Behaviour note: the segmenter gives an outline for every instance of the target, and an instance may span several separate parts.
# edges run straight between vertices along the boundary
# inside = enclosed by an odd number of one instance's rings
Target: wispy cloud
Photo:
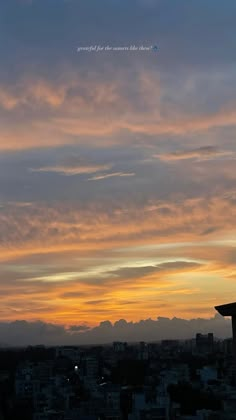
[[[217,147],[213,146],[205,146],[194,149],[175,151],[173,152],[161,154],[154,154],[153,157],[165,161],[171,161],[186,160],[191,159],[204,160],[215,159],[223,157],[230,157],[234,155],[234,152],[230,151],[219,150]]]
[[[1,236],[0,240],[1,252],[1,259],[9,257],[15,253],[26,254],[49,252],[64,250],[81,249],[85,250],[109,247],[109,241],[120,246],[152,243],[158,240],[162,243],[175,242],[178,237],[178,243],[188,238],[195,240],[204,232],[214,233],[217,226],[217,232],[232,232],[235,228],[235,201],[230,198],[216,197],[189,199],[174,202],[170,201],[154,201],[138,206],[134,203],[127,201],[123,203],[110,201],[108,206],[107,202],[90,204],[86,208],[75,203],[59,203],[50,206],[46,204],[35,203],[25,207],[9,204],[2,208],[0,214],[0,220]]]
[[[11,87],[0,86],[0,106],[6,111],[1,126],[0,149],[5,150],[25,149],[43,147],[55,147],[59,145],[78,144],[86,143],[85,137],[89,139],[91,148],[95,145],[101,147],[114,144],[124,144],[128,138],[131,143],[136,139],[135,135],[158,136],[168,135],[173,136],[183,136],[196,133],[206,133],[211,130],[218,129],[224,130],[229,127],[235,127],[236,123],[235,104],[223,97],[220,106],[212,111],[211,106],[205,107],[204,112],[198,105],[192,114],[189,110],[189,100],[187,94],[190,82],[186,82],[182,87],[183,93],[181,106],[175,104],[177,92],[171,90],[167,82],[160,85],[160,73],[155,73],[149,69],[140,68],[133,78],[130,72],[118,70],[116,78],[111,82],[101,78],[81,76],[77,77],[72,69],[68,70],[69,76],[56,82],[38,77],[29,75],[29,82],[20,81]],[[206,146],[205,150],[192,149],[156,156],[163,160],[171,160],[209,157],[218,152],[218,157],[226,155],[227,151],[217,150],[211,150],[211,146]],[[169,98],[166,104],[162,106],[161,92],[166,93]],[[192,91],[194,100],[198,99],[198,91]],[[7,123],[11,116],[11,125]],[[108,71],[107,78],[112,78]],[[24,113],[22,118],[22,106]]]
[[[113,166],[109,164],[105,165],[86,165],[80,164],[82,165],[74,166],[48,166],[37,168],[30,168],[30,172],[35,172],[58,173],[62,175],[71,176],[77,175],[90,174],[102,171],[107,171],[111,169],[112,167]]]
[[[62,85],[56,86],[47,80],[38,78],[37,80],[33,80],[26,83],[22,81],[21,83],[15,85],[10,88],[6,88],[5,86],[0,86],[0,106],[8,111],[11,111],[19,107],[24,106],[28,108],[32,106],[48,106],[54,108],[60,107],[63,103],[65,99],[66,91],[66,86]]]
[[[97,181],[106,179],[116,177],[130,177],[135,176],[135,173],[116,172],[115,172],[114,173],[102,174],[94,176],[88,179],[90,181]]]

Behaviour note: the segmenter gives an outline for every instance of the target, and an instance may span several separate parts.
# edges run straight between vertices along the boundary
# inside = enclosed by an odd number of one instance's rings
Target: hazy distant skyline
[[[162,317],[193,318],[214,318],[214,305],[236,300],[236,242],[235,238],[236,198],[236,103],[236,4],[234,0],[223,2],[219,0],[134,0],[130,1],[100,0],[34,0],[30,1],[0,0],[0,242],[0,322],[21,320],[60,324],[65,326],[80,325],[92,328],[107,320],[113,323],[121,319],[137,323],[142,319]],[[158,46],[158,51],[77,52],[78,46],[105,45],[120,46],[143,45]]]

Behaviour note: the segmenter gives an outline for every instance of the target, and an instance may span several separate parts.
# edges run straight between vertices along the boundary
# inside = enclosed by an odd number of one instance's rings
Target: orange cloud
[[[55,250],[90,249],[125,246],[131,244],[146,244],[175,242],[178,236],[178,242],[189,241],[210,236],[217,239],[222,234],[233,231],[235,222],[235,207],[233,202],[222,198],[212,197],[207,200],[203,198],[195,199],[189,199],[173,202],[161,202],[151,203],[151,212],[149,204],[139,208],[126,202],[118,207],[110,207],[107,212],[105,202],[104,207],[92,205],[83,210],[74,205],[62,205],[55,207],[49,207],[43,204],[20,207],[13,205],[8,205],[0,213],[1,238],[0,247],[2,248],[1,259],[16,253],[22,254],[42,252],[47,252]]]
[[[22,82],[10,88],[4,86],[0,86],[0,106],[4,108],[9,111],[22,106],[29,107],[36,105],[40,106],[45,105],[52,107],[58,107],[62,105],[65,99],[66,91],[66,86],[62,85],[53,85],[47,81],[42,79],[39,79],[26,82]]]
[[[171,153],[161,154],[157,154],[152,157],[155,157],[161,159],[159,160],[168,161],[174,161],[192,159],[196,159],[205,160],[215,158],[228,156],[232,156],[234,155],[232,151],[228,151],[218,150],[216,147],[212,146],[204,146],[198,148],[187,150],[180,151],[176,151]]]
[[[94,74],[89,78],[82,78],[68,70],[63,81],[50,82],[42,79],[29,78],[27,82],[23,81],[10,88],[0,86],[0,104],[11,117],[11,124],[3,120],[0,138],[0,150],[9,150],[40,147],[54,147],[59,145],[78,144],[85,143],[84,136],[92,137],[92,144],[103,147],[109,144],[118,144],[128,141],[124,133],[152,135],[185,135],[189,133],[206,132],[215,128],[222,128],[236,125],[235,103],[224,104],[213,113],[206,109],[203,115],[200,109],[193,115],[189,113],[187,102],[181,109],[170,104],[168,113],[162,111],[162,97],[166,88],[160,84],[159,75],[151,72],[140,71],[134,80],[126,80],[121,73],[111,82],[98,81]],[[128,95],[130,83],[138,94],[133,98],[132,89]],[[20,118],[22,106],[24,109],[24,119]],[[193,150],[192,154],[196,157],[197,152]],[[179,157],[171,155],[167,159]]]
[[[63,165],[53,166],[49,166],[38,168],[31,168],[30,171],[33,172],[53,172],[63,174],[69,176],[77,175],[82,174],[90,174],[102,171],[106,171],[111,169],[113,165],[91,165],[87,164],[87,165],[82,164],[80,165],[75,165],[67,166]],[[107,176],[110,175],[111,177],[111,174],[107,174]]]
[[[233,202],[219,197],[213,197],[206,200],[202,199],[188,200],[181,202],[153,202],[139,208],[127,203],[114,209],[94,205],[82,210],[72,204],[51,208],[43,204],[22,206],[11,204],[0,214],[1,236],[0,255],[3,279],[0,290],[2,298],[1,313],[2,319],[15,319],[24,315],[24,319],[57,320],[62,323],[80,322],[94,324],[105,319],[117,320],[125,313],[127,319],[138,320],[142,312],[146,317],[182,315],[190,317],[202,301],[202,315],[207,316],[212,314],[214,303],[211,298],[227,300],[232,292],[232,276],[236,272],[233,254],[234,239],[235,209]],[[191,309],[186,312],[186,305]]]

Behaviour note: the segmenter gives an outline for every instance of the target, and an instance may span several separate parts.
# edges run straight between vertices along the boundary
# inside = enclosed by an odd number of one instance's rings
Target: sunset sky
[[[236,300],[236,47],[236,0],[177,0],[0,0],[0,292],[1,298],[0,319],[2,323],[18,320],[37,321],[72,326],[93,327],[106,320],[113,322],[122,319],[135,322],[156,317],[210,318],[215,316],[214,305]],[[78,47],[103,46],[104,51],[78,51]],[[113,47],[128,47],[132,45],[148,49],[114,51]]]

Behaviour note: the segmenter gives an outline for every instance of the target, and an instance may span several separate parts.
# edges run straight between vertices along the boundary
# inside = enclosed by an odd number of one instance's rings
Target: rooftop
[[[236,315],[236,302],[231,303],[217,306],[214,308],[223,316],[232,316]]]

